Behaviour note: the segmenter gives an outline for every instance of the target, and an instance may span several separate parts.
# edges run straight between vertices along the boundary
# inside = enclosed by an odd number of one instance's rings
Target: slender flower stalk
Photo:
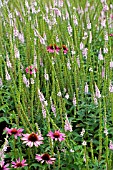
[[[109,149],[112,150],[113,150],[113,142],[111,141],[110,140]]]
[[[96,92],[95,93],[95,97],[100,98],[101,98],[100,90],[99,89],[95,83],[95,88]]]
[[[0,78],[0,87],[4,86],[3,85],[2,78]]]
[[[87,82],[86,81],[85,88],[85,94],[88,94],[88,90],[89,90]]]
[[[76,105],[76,97],[74,92],[73,101],[72,102],[75,107]]]
[[[8,143],[8,134],[5,139],[5,141],[3,145],[2,149],[0,149],[0,165],[3,170],[8,170],[7,165],[8,166],[10,165],[8,164],[5,165],[5,160],[4,162],[5,157],[5,153],[7,150],[9,141]],[[6,167],[7,169],[5,169]]]
[[[5,68],[6,75],[4,76],[6,76],[6,80],[9,80],[7,81],[11,80],[11,77],[9,73],[8,72],[7,68]]]
[[[64,127],[65,131],[69,131],[72,132],[72,125],[71,125],[67,116],[66,114],[65,126]]]

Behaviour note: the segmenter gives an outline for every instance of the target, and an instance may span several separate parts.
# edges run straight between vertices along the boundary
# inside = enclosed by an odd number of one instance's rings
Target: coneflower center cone
[[[38,141],[38,137],[37,136],[35,133],[33,133],[29,135],[28,140],[33,142]]]
[[[18,163],[16,163],[16,167],[22,167],[22,163],[20,162]]]
[[[50,158],[49,153],[48,155],[47,153],[43,155],[42,158],[42,159],[46,161],[50,160]]]
[[[62,46],[64,50],[66,50],[66,46],[64,45]]]
[[[58,132],[56,132],[52,135],[56,138],[59,138],[60,136]]]
[[[17,132],[17,128],[16,130],[15,128],[11,130],[12,135],[13,134],[16,134]]]

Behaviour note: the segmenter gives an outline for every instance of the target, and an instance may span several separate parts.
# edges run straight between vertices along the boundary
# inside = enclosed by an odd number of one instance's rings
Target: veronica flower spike
[[[48,164],[53,164],[56,158],[51,158],[49,154],[47,153],[40,155],[38,154],[37,153],[35,158],[37,161],[42,163],[45,162]]]
[[[110,139],[109,149],[112,150],[113,150],[113,143]]]
[[[19,128],[21,129],[12,128],[10,129],[6,127],[4,130],[5,130],[7,134],[12,135],[14,135],[15,139],[17,139],[17,137],[22,135],[22,132],[24,129]]]
[[[66,139],[64,138],[66,137],[64,133],[60,133],[60,132],[61,131],[57,130],[54,132],[51,131],[46,135],[52,139],[54,139],[56,141],[60,141],[60,142]]]
[[[34,147],[32,146],[35,145],[37,147],[42,144],[43,144],[42,139],[43,141],[43,138],[41,134],[36,133],[32,132],[31,134],[23,134],[23,136],[25,136],[20,139],[24,141],[23,143],[24,143],[30,147]]]

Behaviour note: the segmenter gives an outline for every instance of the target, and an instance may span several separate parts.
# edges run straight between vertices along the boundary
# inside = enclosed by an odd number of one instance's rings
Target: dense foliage
[[[69,0],[41,0],[14,0],[2,0],[0,3],[0,129],[0,168],[4,170],[18,168],[28,170],[51,170],[49,169],[58,170],[112,170],[113,168],[113,77],[113,2],[104,0],[93,1]]]

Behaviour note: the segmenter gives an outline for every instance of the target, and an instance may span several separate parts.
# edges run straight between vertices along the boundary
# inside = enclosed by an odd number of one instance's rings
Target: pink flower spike
[[[17,168],[27,166],[26,162],[25,164],[26,160],[24,158],[21,162],[20,159],[20,158],[16,160],[16,162],[13,161],[12,163],[12,167],[15,168]]]
[[[113,145],[112,141],[110,141],[109,148],[111,150],[113,150]]]
[[[113,68],[113,61],[111,61],[110,64],[110,68]]]
[[[37,132],[36,134],[32,132],[31,134],[23,134],[23,136],[25,136],[20,139],[24,141],[23,143],[24,143],[30,147],[34,147],[32,146],[35,145],[37,147],[42,144],[43,144],[42,139],[43,141],[43,138],[41,134],[37,135],[39,134]]]
[[[10,129],[6,127],[4,130],[5,130],[7,134],[12,135],[14,135],[15,139],[17,139],[17,137],[22,135],[22,131],[25,129],[20,129],[12,128]]]
[[[5,165],[4,161],[1,161],[0,164],[0,169],[3,170],[9,170],[9,168],[6,168],[10,165],[8,164]]]
[[[60,133],[60,131],[58,130],[53,133],[51,130],[47,135],[48,136],[52,139],[56,139],[54,140],[57,141],[59,140],[60,142],[66,139],[64,138],[66,137],[64,133]]]
[[[48,164],[53,164],[56,158],[51,158],[49,154],[47,153],[41,155],[37,154],[36,153],[36,157],[35,157],[38,162],[42,161],[40,162],[43,163],[44,161]]]

